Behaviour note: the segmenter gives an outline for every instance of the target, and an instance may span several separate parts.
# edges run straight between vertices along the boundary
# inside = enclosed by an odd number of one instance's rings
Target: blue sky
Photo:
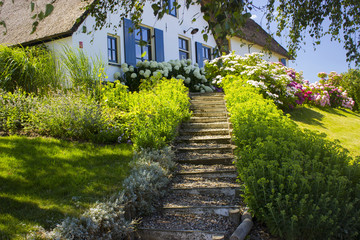
[[[330,40],[330,36],[327,36],[321,39],[320,45],[316,45],[316,50],[313,46],[313,41],[311,37],[307,35],[305,39],[306,43],[301,45],[302,49],[298,51],[298,55],[295,61],[290,61],[290,67],[295,69],[297,71],[303,71],[304,79],[308,80],[312,82],[318,81],[317,72],[324,72],[328,73],[332,71],[336,71],[338,73],[346,72],[348,69],[348,64],[346,61],[346,52],[343,48],[343,43],[336,42]],[[251,17],[267,31],[266,19],[262,17],[263,13],[259,11],[252,11],[253,17]],[[287,44],[285,37],[280,38],[276,37],[275,38],[282,46],[286,48]],[[275,33],[276,30],[276,24],[272,24],[270,30]],[[265,0],[260,0],[260,4],[266,2]],[[354,67],[354,63],[350,66]],[[258,1],[256,1],[256,4],[259,4]]]

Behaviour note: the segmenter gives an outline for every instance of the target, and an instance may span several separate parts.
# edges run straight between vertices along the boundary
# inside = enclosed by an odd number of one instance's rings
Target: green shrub
[[[58,88],[63,85],[61,71],[57,71],[57,66],[54,56],[43,46],[21,48],[23,47],[17,47],[11,48],[0,45],[0,86],[3,90],[13,92],[19,88],[29,93],[46,93],[49,89]]]
[[[351,69],[347,72],[342,74],[342,78],[340,81],[339,85],[341,85],[347,90],[348,94],[348,96],[352,98],[355,101],[354,110],[360,111],[360,70],[358,69]]]
[[[14,133],[23,130],[24,127],[28,126],[29,122],[29,115],[31,111],[34,107],[36,102],[36,98],[31,94],[27,95],[24,91],[16,90],[12,93],[10,92],[6,92],[0,89],[0,131],[4,131],[10,133]]]
[[[234,130],[234,139],[238,148],[236,152],[238,158],[237,163],[240,178],[245,184],[244,198],[247,203],[259,220],[264,221],[272,233],[287,239],[358,239],[360,235],[360,224],[358,220],[360,216],[360,162],[349,157],[348,152],[337,143],[326,140],[325,136],[309,131],[301,131],[288,116],[284,116],[282,111],[277,109],[274,103],[263,98],[257,89],[247,84],[247,80],[233,76],[229,76],[223,79],[223,84]]]
[[[126,87],[117,81],[112,86],[111,84],[103,90],[103,97],[102,101],[107,107],[115,109],[114,112],[117,112],[117,119],[127,126],[127,135],[131,138],[136,149],[145,148],[152,148],[159,149],[163,147],[174,139],[177,133],[177,128],[183,120],[190,116],[188,108],[189,104],[188,90],[183,84],[182,80],[172,79],[161,79],[157,78],[157,80],[152,80],[158,83],[151,89],[144,89],[138,92],[128,92]]]
[[[86,93],[98,97],[100,93],[102,81],[108,77],[105,74],[105,65],[103,61],[98,57],[94,58],[87,55],[83,50],[79,49],[76,50],[70,47],[63,47],[63,52],[61,56],[62,66],[67,70],[68,86],[74,89],[80,89]]]
[[[57,91],[39,99],[32,114],[31,131],[43,135],[62,138],[70,138],[76,140],[93,140],[96,142],[116,142],[118,137],[124,132],[118,125],[112,123],[110,116],[104,114],[100,106],[94,99],[80,91],[69,91],[65,92]]]
[[[204,68],[199,68],[197,64],[192,64],[191,60],[172,60],[168,62],[145,61],[143,62],[138,62],[135,67],[127,65],[126,63],[122,64],[122,68],[123,76],[119,72],[114,74],[115,79],[119,79],[128,86],[131,91],[138,91],[140,84],[149,81],[151,81],[151,77],[159,76],[161,78],[163,77],[169,79],[174,78],[183,80],[186,87],[188,87],[190,91],[195,92],[213,92],[214,88],[212,86],[208,81],[205,76]]]

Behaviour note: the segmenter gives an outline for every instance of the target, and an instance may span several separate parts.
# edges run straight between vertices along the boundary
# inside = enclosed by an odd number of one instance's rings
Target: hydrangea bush
[[[345,89],[339,86],[342,77],[333,71],[328,75],[325,73],[319,73],[320,81],[315,83],[311,83],[303,79],[302,74],[297,72],[293,69],[284,66],[280,63],[272,63],[262,59],[263,54],[259,53],[248,54],[244,57],[230,53],[232,54],[222,56],[206,63],[205,67],[207,76],[215,86],[219,86],[226,75],[235,75],[247,79],[247,83],[257,88],[265,98],[273,100],[277,106],[284,109],[289,108],[293,108],[304,103],[321,106],[353,108],[354,104],[353,99],[349,98]]]
[[[263,60],[263,54],[259,53],[246,54],[244,57],[230,53],[232,54],[224,55],[206,63],[205,68],[207,78],[212,80],[212,84],[218,87],[221,83],[224,76],[230,75],[234,75],[243,77],[248,80],[247,83],[258,88],[265,98],[272,99],[277,106],[284,108],[295,106],[298,99],[297,94],[300,90],[294,86],[302,83],[302,75],[289,68],[285,67],[280,63],[273,63]]]
[[[205,72],[204,68],[199,68],[197,64],[198,63],[192,64],[191,60],[171,60],[168,62],[164,62],[148,61],[138,62],[135,67],[125,63],[121,65],[121,67],[123,74],[119,72],[115,73],[114,78],[119,80],[123,83],[129,86],[129,90],[133,91],[137,91],[141,83],[149,80],[153,76],[163,77],[169,79],[174,78],[183,80],[185,85],[193,92],[213,92],[214,88],[207,80],[205,76]]]
[[[328,76],[325,72],[320,72],[317,76],[321,79],[317,82],[313,83],[309,83],[309,81],[304,81],[303,83],[302,92],[304,96],[306,96],[307,100],[306,102],[313,105],[336,107],[343,107],[347,108],[352,109],[355,103],[352,98],[348,97],[347,91],[341,86],[339,86],[339,82],[342,76],[335,72],[331,72]]]

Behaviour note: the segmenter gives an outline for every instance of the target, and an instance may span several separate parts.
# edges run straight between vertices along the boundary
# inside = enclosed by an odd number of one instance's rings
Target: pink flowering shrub
[[[325,72],[320,72],[317,76],[321,79],[317,82],[313,83],[309,83],[308,81],[304,81],[302,90],[303,94],[308,96],[307,100],[306,102],[310,104],[322,106],[323,107],[327,106],[332,107],[343,107],[347,108],[352,109],[354,105],[354,102],[352,98],[348,97],[347,91],[343,87],[339,86],[339,87],[336,86],[341,79],[341,75],[339,75],[335,72],[331,72],[328,76]]]

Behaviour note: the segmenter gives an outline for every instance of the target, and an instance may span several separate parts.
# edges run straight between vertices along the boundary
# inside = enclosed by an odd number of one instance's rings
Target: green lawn
[[[326,133],[329,139],[336,139],[340,140],[341,145],[349,150],[352,156],[360,156],[360,114],[351,111],[346,109],[341,109],[323,108],[311,106],[305,106],[303,107],[299,107],[294,110],[290,113],[291,117],[300,127],[318,131]]]
[[[0,239],[21,239],[33,226],[38,225],[48,228],[54,227],[66,215],[78,215],[93,203],[120,190],[122,181],[129,173],[128,163],[132,156],[132,147],[126,144],[111,146],[99,146],[87,143],[70,142],[49,138],[31,138],[13,136],[9,137],[0,137]]]

